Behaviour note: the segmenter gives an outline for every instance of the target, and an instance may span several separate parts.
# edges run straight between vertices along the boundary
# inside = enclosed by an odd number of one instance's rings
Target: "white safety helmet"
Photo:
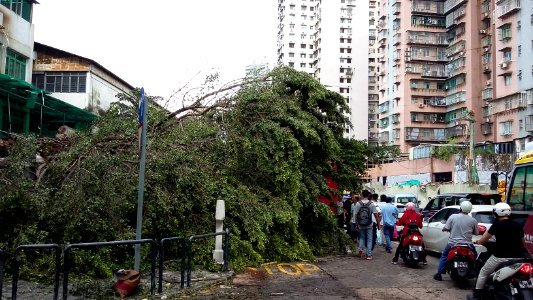
[[[472,210],[472,203],[470,201],[466,200],[465,200],[460,203],[460,208],[461,212],[466,213],[464,214],[469,214]]]
[[[511,213],[511,208],[507,203],[501,202],[495,205],[493,209],[493,214],[496,216],[502,217],[509,216]]]

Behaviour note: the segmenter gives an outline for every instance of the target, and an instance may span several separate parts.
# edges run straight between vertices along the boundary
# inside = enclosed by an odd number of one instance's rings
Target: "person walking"
[[[372,216],[372,223],[373,221],[372,230],[372,244],[371,246],[373,251],[377,242],[377,237],[378,233],[380,234],[381,230],[378,230],[378,226],[376,218],[373,214]],[[378,204],[377,204],[379,196],[379,195],[375,193],[371,195],[372,199],[372,201],[375,205],[378,211],[378,214],[381,218],[381,210]]]
[[[469,215],[472,209],[472,203],[465,199],[460,204],[460,212],[456,214],[451,215],[446,222],[446,223],[442,230],[443,232],[450,231],[450,236],[447,244],[442,252],[439,263],[437,272],[433,277],[435,280],[442,281],[442,274],[445,274],[445,269],[447,257],[451,248],[458,244],[468,244],[474,253],[475,257],[477,257],[477,252],[472,241],[472,236],[478,233],[477,221]]]
[[[492,254],[480,270],[473,293],[473,299],[479,299],[483,298],[483,293],[488,276],[502,263],[517,258],[524,258],[527,251],[524,245],[524,235],[523,226],[516,222],[509,219],[511,212],[511,207],[506,203],[502,202],[496,204],[493,209],[493,213],[496,218],[496,222],[491,226],[475,244],[483,245],[494,235],[496,239],[494,250]]]
[[[372,257],[372,215],[374,215],[377,221],[378,227],[381,230],[380,222],[380,218],[378,214],[377,205],[372,202],[370,198],[372,194],[367,190],[362,190],[362,196],[363,198],[354,205],[352,211],[352,224],[355,224],[356,228],[359,232],[359,241],[358,246],[359,254],[362,258],[364,246],[366,245],[366,259],[371,261]]]
[[[385,248],[387,253],[391,253],[392,251],[391,241],[393,236],[394,228],[396,224],[399,213],[397,207],[391,204],[392,199],[383,194],[380,197],[381,202],[386,203],[381,208],[382,224],[383,232],[385,239]]]
[[[344,197],[340,196],[342,197],[339,197],[336,204],[337,204],[336,208],[337,210],[336,215],[337,213],[337,226],[340,228],[344,228],[345,222],[345,213],[343,205],[344,205]]]
[[[358,234],[355,229],[355,225],[351,223],[352,217],[352,209],[353,205],[359,201],[359,197],[354,191],[350,191],[350,199],[346,200],[343,204],[345,215],[345,222],[347,233],[353,241],[356,241],[357,239]]]
[[[403,243],[404,239],[408,236],[409,232],[409,224],[415,223],[418,228],[421,229],[423,225],[422,224],[422,218],[420,214],[416,210],[416,205],[412,202],[408,202],[405,207],[404,213],[399,221],[395,224],[399,226],[403,226],[402,233],[401,237],[394,256],[392,260],[392,264],[397,264],[402,248]],[[423,264],[426,265],[428,261],[424,260]],[[424,247],[424,245],[421,246]]]

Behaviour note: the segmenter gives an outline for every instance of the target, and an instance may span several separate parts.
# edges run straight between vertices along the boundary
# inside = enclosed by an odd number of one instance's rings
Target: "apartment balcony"
[[[377,39],[379,43],[380,42],[384,41],[387,37],[388,33],[387,29],[386,29],[379,31]]]
[[[454,60],[447,64],[446,63],[446,68],[448,72],[449,76],[453,76],[459,70],[465,67],[465,61],[466,63],[465,57],[461,57],[459,58]]]
[[[393,37],[393,45],[395,46],[399,44],[400,44],[401,40],[401,33],[396,33]]]
[[[378,109],[380,114],[385,113],[389,111],[389,101],[386,101],[386,102],[379,104]]]
[[[387,117],[384,118],[379,120],[379,128],[387,128],[389,125],[389,118]]]
[[[392,138],[395,139],[400,139],[401,136],[400,133],[401,132],[400,129],[393,129],[392,132]]]
[[[521,0],[505,0],[496,5],[496,16],[499,18],[503,18],[521,9]]]
[[[482,100],[488,101],[493,99],[493,89],[489,87],[482,90]]]
[[[453,44],[446,48],[445,52],[447,57],[450,57],[465,50],[466,42],[465,40],[460,40],[460,41]]]
[[[421,15],[434,14],[443,15],[444,13],[444,3],[442,2],[426,1],[418,1],[414,2],[414,0],[411,5],[411,11],[413,15],[416,14],[423,14]]]
[[[393,114],[392,117],[392,123],[395,124],[399,124],[400,122],[400,114]]]
[[[453,105],[461,102],[465,102],[466,100],[466,91],[462,90],[449,95],[448,94],[445,98],[445,101],[447,106]]]
[[[378,141],[378,133],[374,132],[369,132],[369,137],[368,135],[369,141],[374,141],[374,142]]]
[[[384,143],[388,143],[389,139],[389,132],[387,131],[383,132],[378,133],[378,138],[379,142]]]
[[[447,77],[447,73],[445,72],[444,68],[440,69],[434,68],[429,68],[428,66],[426,70],[424,67],[421,74],[423,78],[424,77],[443,78]]]
[[[451,138],[465,136],[467,132],[467,126],[464,124],[458,124],[453,127],[449,128],[447,128],[446,132],[447,138]]]
[[[481,12],[483,17],[486,14],[490,14],[491,10],[491,2],[490,0],[486,0],[481,3]]]
[[[446,16],[446,26],[447,28],[451,27],[460,23],[460,21],[458,21],[466,15],[466,5],[463,5]]]
[[[427,32],[411,31],[407,31],[407,44],[418,44],[427,46],[428,45],[443,45],[447,46],[449,44],[447,39],[449,34],[442,32]]]
[[[447,140],[446,131],[445,129],[428,128],[410,127],[405,127],[405,141],[413,141],[434,142],[445,141]]]
[[[444,14],[446,14],[460,5],[467,2],[466,0],[448,0],[444,2]]]
[[[432,106],[441,107],[445,107],[446,105],[446,101],[445,97],[433,96],[434,97],[429,97],[429,105]]]
[[[483,135],[489,135],[493,134],[493,123],[489,122],[484,122],[486,123],[481,123],[481,130]]]
[[[392,11],[393,15],[397,15],[400,14],[400,10],[401,4],[400,2],[397,2],[392,5]]]

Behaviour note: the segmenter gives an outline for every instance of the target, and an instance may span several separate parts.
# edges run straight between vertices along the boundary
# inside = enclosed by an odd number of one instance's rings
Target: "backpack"
[[[362,204],[364,203],[360,202],[360,208],[358,212],[358,224],[361,226],[367,226],[371,224],[372,224],[372,213],[370,207],[371,203],[370,199],[367,204]]]

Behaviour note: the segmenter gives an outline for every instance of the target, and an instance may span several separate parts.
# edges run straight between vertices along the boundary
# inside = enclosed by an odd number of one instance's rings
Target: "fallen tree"
[[[325,177],[332,174],[331,162],[335,161],[340,167],[334,177],[340,184],[340,189],[358,189],[367,153],[365,142],[342,139],[347,121],[341,111],[349,111],[342,96],[327,89],[308,75],[288,68],[277,68],[261,79],[243,81],[216,92],[209,92],[189,105],[171,113],[159,108],[150,110],[144,207],[143,238],[157,239],[213,232],[216,199],[226,200],[226,226],[231,232],[231,263],[236,269],[266,261],[287,261],[311,259],[315,256],[343,250],[348,238],[335,226],[335,220],[328,207],[316,200],[316,196],[328,193]],[[53,140],[39,141],[32,137],[18,138],[12,147],[0,176],[0,217],[3,224],[0,228],[0,247],[9,251],[23,243],[67,243],[135,239],[138,166],[138,149],[136,111],[136,100],[121,94],[122,104],[117,103],[88,131],[78,133],[63,141]],[[108,249],[93,253],[79,253],[76,261],[88,276],[108,276],[133,258],[126,249]],[[204,241],[195,248],[195,262],[210,265],[213,241]],[[37,259],[33,270],[49,267],[50,261]],[[34,164],[35,152],[45,157],[40,167]]]

